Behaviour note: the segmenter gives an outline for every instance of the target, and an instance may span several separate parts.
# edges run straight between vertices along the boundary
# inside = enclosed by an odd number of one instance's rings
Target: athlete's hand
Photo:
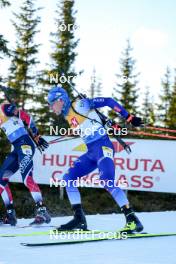
[[[36,143],[38,148],[40,151],[41,152],[45,151],[45,149],[49,147],[49,145],[47,141],[42,137],[39,135],[37,135],[34,139]]]
[[[143,122],[141,118],[140,117],[132,116],[134,115],[129,115],[127,118],[127,122],[132,124],[133,126],[138,127],[143,125]]]

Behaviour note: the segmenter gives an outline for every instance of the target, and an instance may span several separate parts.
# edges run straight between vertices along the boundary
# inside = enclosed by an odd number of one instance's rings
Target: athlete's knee
[[[74,181],[70,174],[65,174],[63,178],[64,183],[64,187],[66,187],[66,189],[72,187],[73,187],[73,181]]]
[[[0,180],[0,196],[4,190],[6,185],[7,185],[7,183],[1,179]]]
[[[64,186],[65,188],[66,186],[66,190],[71,190],[71,189],[75,190],[75,188],[79,187],[79,178],[78,178],[74,175],[71,173],[67,173],[63,176]]]
[[[114,180],[115,176],[115,168],[113,160],[109,158],[105,158],[99,162],[99,165],[100,177],[101,180]]]
[[[63,177],[63,178],[66,182],[70,180],[71,181],[72,180],[76,180],[78,173],[76,169],[74,168],[76,167],[73,167],[69,168],[68,172],[66,172],[64,176]]]
[[[0,170],[0,183],[3,187],[4,186],[8,183],[9,179],[9,178],[13,173],[13,172],[9,170],[3,171],[5,170]]]
[[[23,174],[25,178],[25,174],[29,173],[29,172],[32,168],[33,167],[33,163],[32,156],[30,155],[21,155],[20,158],[20,163],[19,165],[20,171],[23,177]]]
[[[69,173],[65,173],[65,175],[63,177],[63,182],[64,180],[67,184],[68,180],[72,179],[71,178],[71,175]]]

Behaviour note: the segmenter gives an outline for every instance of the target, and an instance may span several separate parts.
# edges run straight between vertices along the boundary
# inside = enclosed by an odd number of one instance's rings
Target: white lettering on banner
[[[73,166],[73,162],[80,156],[72,155],[68,155],[70,156],[66,155],[62,156],[63,155],[52,155],[50,156],[46,154],[43,155],[42,164],[43,166],[48,165],[53,166],[57,166],[62,167],[66,166],[66,165],[70,167],[71,166]]]
[[[175,170],[176,142],[170,140],[166,141],[158,140],[125,139],[126,143],[131,146],[132,152],[129,156],[116,140],[112,141],[114,146],[115,152],[114,160],[115,168],[115,179],[116,185],[132,190],[163,192],[176,192],[176,174]],[[74,162],[87,151],[86,147],[80,138],[72,140],[69,140],[52,144],[50,146],[42,156],[36,151],[34,158],[34,177],[37,182],[41,184],[51,184],[50,179],[52,179],[52,184],[54,187],[54,182],[61,181],[65,173],[68,171],[69,167],[74,166]],[[100,185],[98,169],[91,173],[82,177],[81,180],[82,184],[86,183],[86,187],[90,185],[92,188],[92,182],[95,187],[99,187]],[[21,182],[21,177],[18,173],[12,177],[12,181]],[[54,140],[58,137],[45,137],[47,141]]]
[[[145,171],[156,171],[165,172],[164,165],[163,165],[161,160],[141,159],[132,159],[126,158],[128,159],[118,158],[114,158],[114,162],[116,169],[120,170],[124,170],[135,171],[139,169]],[[46,165],[63,167],[68,166],[72,166],[74,162],[79,156],[71,155],[63,155],[65,156],[59,155],[55,155],[47,156],[45,153],[43,156],[43,160],[42,165],[44,166]]]
[[[130,158],[125,159],[119,158],[115,158],[114,161],[116,167],[122,170],[135,170],[142,169],[144,171],[153,171],[158,170],[164,172],[164,167],[161,160],[142,159],[128,159]]]

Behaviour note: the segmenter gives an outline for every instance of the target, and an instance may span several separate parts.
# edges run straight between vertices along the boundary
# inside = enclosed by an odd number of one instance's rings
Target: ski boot
[[[13,204],[9,204],[6,209],[7,209],[6,215],[4,219],[3,220],[3,224],[10,224],[11,226],[15,226],[17,222],[15,209],[14,208]]]
[[[135,214],[132,208],[126,208],[126,206],[123,206],[121,209],[124,214],[126,218],[126,224],[124,228],[119,231],[122,232],[128,232],[126,233],[131,234],[137,232],[141,232],[143,230],[143,226],[139,219],[138,218]]]
[[[64,224],[57,228],[56,229],[57,231],[61,231],[78,230],[87,230],[87,224],[86,220],[81,204],[76,204],[72,206],[72,207],[74,211],[74,218],[70,221],[68,223]]]
[[[31,223],[29,224],[32,225],[40,225],[44,223],[48,223],[47,224],[51,222],[51,218],[46,208],[43,204],[42,202],[38,202],[37,204],[36,202],[36,213],[34,221]]]

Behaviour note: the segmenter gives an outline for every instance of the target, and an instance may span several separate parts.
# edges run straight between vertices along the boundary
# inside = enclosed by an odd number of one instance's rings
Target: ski
[[[138,234],[130,234],[123,237],[120,235],[119,234],[117,235],[101,237],[90,238],[73,240],[67,240],[51,242],[31,243],[21,243],[21,245],[31,247],[44,246],[48,246],[65,245],[69,245],[85,243],[98,242],[102,241],[123,240],[129,239],[150,238],[164,237],[171,236],[176,236],[176,233],[140,233]]]
[[[65,231],[58,231],[52,230],[48,230],[46,231],[37,231],[29,233],[20,233],[14,234],[16,233],[12,234],[0,234],[0,237],[20,237],[37,236],[54,235],[61,234],[59,235],[74,234],[90,234],[90,235],[92,234],[107,233],[111,231],[92,230],[85,230],[87,231],[81,230]]]
[[[6,228],[10,228],[9,227],[14,229],[33,228],[47,228],[45,227],[50,228],[56,228],[59,226],[44,224],[42,224],[38,225],[40,224],[30,225],[25,225],[21,226],[23,225],[18,225],[18,224],[14,226],[12,226],[9,224],[5,224],[0,222],[0,227]]]
[[[34,224],[32,225],[28,224],[30,225],[19,226],[21,225],[17,225],[14,227],[21,228],[25,228],[23,229],[28,228],[47,228],[45,227],[50,228],[55,228],[57,227],[53,225],[43,224]]]

